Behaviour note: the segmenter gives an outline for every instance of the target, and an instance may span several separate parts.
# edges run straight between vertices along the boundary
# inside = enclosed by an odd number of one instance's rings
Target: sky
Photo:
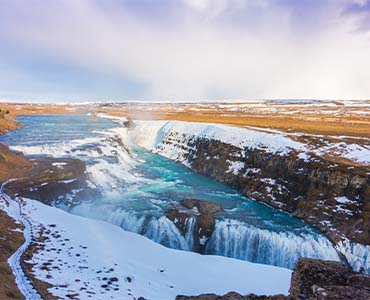
[[[370,99],[370,0],[52,0],[0,0],[0,100],[40,101],[101,101],[147,100],[188,101],[230,99]]]

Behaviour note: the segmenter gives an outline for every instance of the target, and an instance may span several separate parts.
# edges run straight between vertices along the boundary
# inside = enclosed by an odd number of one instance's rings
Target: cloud
[[[112,2],[78,1],[70,0],[45,2],[36,0],[24,1],[9,1],[0,18],[0,40],[11,42],[25,49],[67,64],[74,64],[84,69],[103,74],[113,74],[140,84],[144,88],[137,97],[149,99],[263,98],[370,98],[370,87],[367,80],[370,76],[370,44],[366,36],[353,33],[353,21],[340,13],[347,3],[342,0],[325,2],[330,13],[320,14],[316,10],[312,13],[318,17],[313,21],[320,24],[319,30],[310,30],[311,24],[303,26],[297,17],[306,7],[298,8],[289,4],[277,5],[278,1],[236,0],[185,0],[176,6],[170,5],[168,1],[157,2],[167,6],[168,18],[149,18],[136,12],[137,8],[124,1],[119,7]],[[120,91],[121,98],[126,95]]]
[[[210,17],[208,18],[216,17],[226,12],[230,13],[236,11],[245,9],[247,7],[267,7],[269,0],[183,0],[183,4],[196,12],[205,16]]]
[[[345,7],[344,11],[344,15],[351,16],[353,19],[354,24],[355,22],[355,26],[358,31],[363,31],[367,32],[370,31],[370,0],[352,0],[354,1],[350,3]]]

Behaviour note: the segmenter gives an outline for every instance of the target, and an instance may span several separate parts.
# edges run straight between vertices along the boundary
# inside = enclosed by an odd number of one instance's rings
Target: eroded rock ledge
[[[370,299],[370,276],[354,272],[340,262],[326,261],[302,258],[298,262],[291,279],[291,286],[289,291],[289,295],[256,295],[252,294],[246,295],[241,295],[234,292],[230,292],[224,295],[206,294],[195,296],[178,295],[175,300],[279,300],[283,299],[298,300],[346,300],[351,299],[362,300],[366,300]],[[246,278],[246,286],[249,281]]]
[[[34,199],[50,205],[60,202],[70,205],[95,193],[95,191],[87,186],[86,179],[86,166],[84,162],[78,159],[64,158],[39,157],[26,157],[21,153],[10,150],[7,146],[0,144],[0,183],[10,179],[12,180],[5,187],[5,192],[12,197],[19,196]]]
[[[192,199],[185,199],[180,202],[181,207],[176,207],[168,209],[165,214],[167,218],[171,220],[185,237],[189,224],[193,218],[194,222],[195,222],[193,232],[194,250],[200,253],[204,253],[205,247],[207,242],[210,238],[215,228],[215,214],[222,212],[223,208],[220,204],[209,202],[204,200]]]

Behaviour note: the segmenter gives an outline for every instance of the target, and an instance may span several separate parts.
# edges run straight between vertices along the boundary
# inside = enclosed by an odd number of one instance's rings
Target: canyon
[[[10,147],[1,144],[2,181],[16,177],[20,179],[8,183],[4,191],[13,198],[31,198],[81,216],[103,220],[123,228],[143,235],[168,247],[208,254],[217,254],[254,262],[301,269],[300,256],[341,261],[351,267],[355,272],[366,273],[370,271],[369,244],[369,205],[370,193],[369,168],[370,158],[366,138],[318,136],[306,133],[300,134],[269,129],[169,120],[133,120],[121,115],[98,113],[96,109],[84,107],[87,116],[67,117],[69,122],[75,122],[81,132],[70,133],[70,137],[58,137],[58,127],[47,129],[47,134],[39,143],[32,141],[32,130],[22,136],[23,145],[16,142],[19,137],[4,140]],[[137,201],[130,186],[149,197],[159,197],[138,208],[124,207],[108,209],[119,195]],[[190,175],[187,169],[206,176],[239,192],[240,196],[232,196],[233,191],[218,185],[213,186],[207,178]],[[230,248],[225,248],[221,241],[228,243],[233,240],[233,234],[238,234],[241,240]],[[254,211],[258,214],[273,213],[247,226],[256,216],[248,214]],[[290,215],[303,221],[321,234],[291,219]],[[29,119],[20,118],[21,123],[40,122],[31,115]],[[59,122],[55,117],[44,115],[53,124]],[[209,185],[213,191],[202,191],[202,184]],[[240,222],[238,214],[246,214],[247,219]],[[265,252],[266,256],[255,256],[256,250]],[[224,200],[228,197],[235,198],[233,205]],[[271,217],[275,218],[272,228],[267,220]],[[296,251],[302,251],[296,256],[288,256]],[[177,187],[177,197],[173,189],[172,183]],[[189,193],[189,183],[195,191]],[[101,199],[92,203],[86,199]],[[309,268],[315,269],[314,263],[308,264]],[[152,206],[159,206],[159,210],[153,211]],[[94,126],[100,130],[98,134],[93,130]],[[86,132],[86,139],[78,140]],[[161,197],[166,202],[158,204]],[[291,291],[292,300],[297,296]],[[168,178],[161,182],[156,178]],[[221,193],[225,193],[225,198],[220,197]],[[285,218],[283,212],[290,213]],[[65,118],[62,110],[61,119]]]

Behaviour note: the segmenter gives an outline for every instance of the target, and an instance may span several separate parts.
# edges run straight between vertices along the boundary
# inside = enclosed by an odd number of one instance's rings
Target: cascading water
[[[232,189],[194,172],[170,160],[135,146],[129,139],[129,134],[122,136],[119,131],[111,129],[116,126],[110,120],[98,119],[91,123],[82,115],[75,116],[22,116],[18,119],[26,126],[22,129],[8,134],[0,138],[14,149],[22,151],[27,154],[76,157],[86,162],[90,185],[100,191],[101,197],[94,199],[85,199],[78,205],[70,208],[61,204],[61,208],[67,209],[72,213],[102,220],[112,223],[124,229],[144,235],[151,239],[168,247],[185,250],[194,250],[194,242],[195,218],[188,217],[185,232],[181,232],[172,221],[164,216],[169,208],[178,206],[180,201],[185,198],[195,198],[219,203],[224,207],[224,211],[216,216],[216,227],[206,245],[205,253],[227,256],[250,261],[292,268],[300,256],[336,260],[340,259],[329,241],[310,227],[291,216],[245,198]],[[40,130],[44,132],[36,142],[33,138]],[[69,134],[65,133],[65,122],[68,122]]]
[[[330,260],[338,260],[338,255],[327,239],[319,235],[315,236],[305,233],[299,235],[288,232],[275,232],[258,228],[233,220],[221,220],[217,222],[215,231],[207,245],[206,253],[211,254],[216,254],[245,260],[254,262],[286,267],[293,268],[299,257],[322,258]]]

